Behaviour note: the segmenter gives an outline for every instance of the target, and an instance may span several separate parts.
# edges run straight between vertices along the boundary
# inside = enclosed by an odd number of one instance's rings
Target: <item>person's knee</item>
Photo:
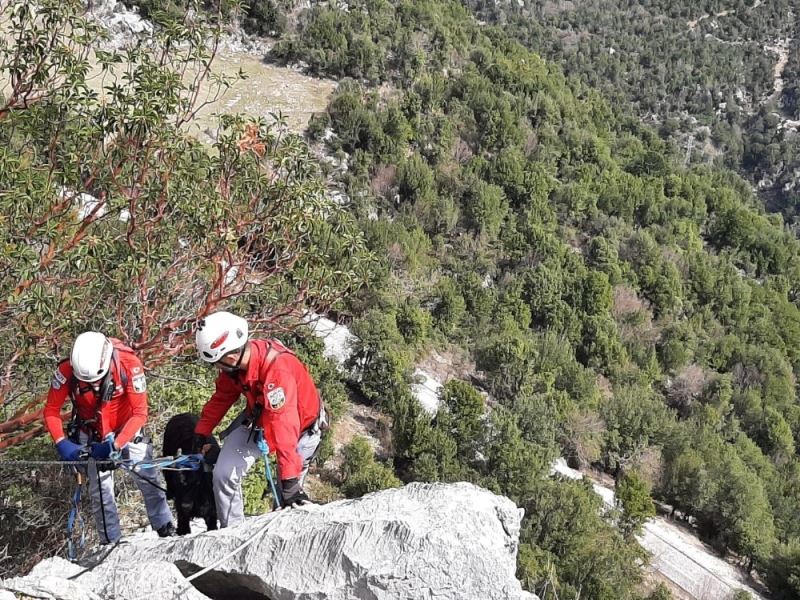
[[[318,451],[321,440],[319,435],[302,438],[298,444],[297,452],[302,457],[304,468],[307,468],[315,458]]]
[[[93,502],[106,505],[113,504],[114,492],[114,488],[106,483],[99,487],[96,481],[90,494]]]
[[[148,469],[140,471],[141,477],[136,477],[137,482],[141,490],[150,490],[157,491],[153,484],[159,485],[159,473],[157,469]]]
[[[145,502],[160,502],[163,498],[165,501],[166,497],[164,491],[149,484],[145,483],[146,487],[144,486],[139,488],[143,498],[144,498]]]
[[[224,489],[232,487],[235,487],[236,483],[235,478],[235,469],[230,468],[225,465],[218,464],[213,471],[212,482],[214,489]]]

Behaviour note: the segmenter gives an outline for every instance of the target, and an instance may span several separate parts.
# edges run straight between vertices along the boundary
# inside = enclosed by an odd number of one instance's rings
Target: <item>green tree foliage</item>
[[[471,480],[506,494],[526,508],[519,567],[529,588],[541,592],[546,582],[562,597],[635,598],[639,555],[582,483],[561,485],[547,479],[550,460],[561,451],[580,461],[597,460],[610,471],[637,472],[717,544],[766,565],[776,544],[797,539],[800,498],[795,451],[800,432],[794,380],[800,372],[800,245],[782,220],[761,211],[749,183],[705,160],[706,151],[727,153],[716,163],[738,161],[751,173],[776,175],[781,195],[797,153],[770,108],[751,105],[770,92],[773,57],[743,37],[750,31],[787,33],[786,0],[712,17],[723,6],[586,1],[566,12],[534,3],[461,3],[450,0],[352,0],[336,7],[318,3],[300,12],[295,31],[277,43],[276,57],[306,63],[315,74],[354,79],[342,82],[325,116],[315,120],[314,139],[348,165],[333,176],[350,197],[368,248],[386,259],[371,269],[374,288],[349,300],[360,341],[352,365],[367,397],[392,416],[394,466],[403,480]],[[478,383],[492,396],[485,411],[469,387],[452,385],[443,392],[441,413],[432,419],[409,393],[409,373],[422,350],[458,345],[476,361]],[[656,115],[659,130],[643,125],[629,109],[629,100],[641,114]],[[526,49],[526,44],[563,61],[564,71]],[[600,86],[613,99],[611,104],[590,86]],[[488,25],[477,23],[468,9],[475,10]],[[746,42],[719,44],[718,37]]]
[[[650,495],[649,485],[634,472],[624,474],[616,487],[616,498],[623,512],[620,518],[620,528],[623,534],[627,536],[639,533],[647,520],[655,515],[655,508]]]
[[[651,508],[644,476],[634,478],[627,466],[661,456],[664,475],[653,492],[696,519],[700,530],[719,546],[756,560],[776,592],[792,598],[800,495],[796,448],[800,427],[794,382],[800,371],[800,246],[781,221],[758,210],[748,184],[729,173],[697,164],[683,142],[721,147],[729,164],[784,179],[797,155],[769,109],[752,110],[735,92],[747,88],[757,97],[770,92],[771,62],[747,44],[719,44],[710,38],[743,35],[744,28],[784,32],[785,0],[726,16],[698,19],[718,6],[584,2],[566,13],[533,5],[424,1],[350,0],[343,7],[317,4],[301,11],[295,31],[276,44],[275,57],[304,62],[317,74],[344,77],[326,115],[315,120],[312,137],[348,163],[335,177],[353,200],[360,235],[350,213],[330,202],[306,145],[279,125],[228,118],[211,151],[182,134],[210,56],[204,41],[218,34],[197,10],[191,20],[167,2],[139,3],[162,23],[154,43],[118,53],[97,53],[105,84],[104,99],[88,83],[89,43],[100,35],[73,4],[38,4],[47,17],[37,21],[27,3],[3,12],[19,36],[0,45],[9,87],[0,107],[0,191],[8,206],[0,225],[4,253],[1,313],[12,377],[1,389],[42,389],[51,361],[79,328],[98,327],[124,337],[149,357],[181,352],[195,315],[228,304],[262,325],[286,327],[289,313],[345,308],[358,315],[352,367],[366,396],[392,416],[393,465],[404,480],[470,480],[508,495],[526,509],[518,568],[526,586],[541,593],[545,584],[564,597],[636,598],[641,555],[584,483],[548,480],[550,462],[560,451],[625,472],[618,491],[623,505],[622,530],[631,532]],[[438,415],[428,415],[409,392],[410,371],[422,350],[442,343],[463,345],[475,361],[490,402],[464,381],[445,385]],[[397,483],[359,439],[347,449],[345,484],[350,495]],[[280,33],[287,4],[258,0],[243,17],[244,26],[262,34]],[[314,359],[320,348],[298,338],[297,344],[334,403],[344,395],[329,364]],[[663,116],[658,133],[612,108],[587,82],[644,112]],[[566,62],[566,74],[526,49],[514,37]],[[667,118],[687,110],[711,129],[707,140],[690,122]],[[467,9],[502,23],[502,27],[478,25]],[[163,385],[164,399],[182,397],[183,387]],[[374,289],[350,295],[367,278]],[[659,136],[682,142],[679,153]],[[166,64],[159,56],[166,46],[174,50]],[[14,400],[13,412],[33,396]]]
[[[398,174],[398,190],[401,201],[419,202],[423,202],[430,199],[430,197],[436,193],[434,185],[434,173],[425,160],[420,156],[415,154],[401,164]]]
[[[789,600],[800,598],[800,544],[796,539],[789,543],[780,545],[766,566],[766,581],[773,596],[778,600]]]
[[[383,297],[382,315],[394,313],[384,331],[396,330],[372,357],[381,375],[371,383],[394,418],[395,463],[404,479],[470,479],[524,501],[538,486],[522,463],[529,462],[543,475],[547,459],[560,450],[580,460],[598,460],[610,471],[662,457],[664,476],[652,492],[698,522],[719,546],[756,558],[769,553],[769,541],[796,529],[791,508],[800,506],[792,472],[800,429],[791,375],[800,374],[798,300],[800,246],[778,221],[759,210],[748,184],[728,172],[694,164],[650,128],[620,114],[578,79],[568,77],[509,37],[509,31],[529,43],[538,19],[516,19],[534,8],[526,3],[503,29],[476,25],[457,3],[444,0],[388,3],[351,1],[345,14],[319,5],[306,12],[298,33],[282,40],[278,51],[291,60],[306,60],[317,73],[358,77],[362,83],[344,82],[328,109],[329,148],[351,154],[345,184],[361,201],[368,246],[386,256],[387,281],[399,282],[397,299]],[[407,393],[405,377],[422,328],[414,298],[430,314],[433,330],[424,344],[456,343],[471,352],[483,385],[496,404],[483,421],[476,452],[459,435],[446,404],[433,422]],[[525,540],[525,576],[533,587],[551,579],[564,591],[582,579],[577,568],[546,553],[538,542]],[[352,52],[352,42],[368,31],[382,58]],[[750,501],[719,509],[745,483],[757,490]],[[598,598],[612,579],[619,587],[622,572],[616,563],[596,589]],[[699,16],[658,5],[674,24]],[[603,54],[590,36],[575,43],[598,60]],[[713,103],[700,91],[691,100],[713,119]],[[379,95],[363,81],[392,84],[396,93]],[[597,532],[604,553],[621,542]],[[680,121],[664,123],[663,132],[677,135],[685,126]],[[581,52],[573,72],[586,75],[589,63]],[[608,26],[594,2],[588,4],[601,26]],[[479,8],[490,22],[502,9]],[[713,462],[723,455],[730,463],[725,473]],[[628,65],[638,73],[652,66]],[[692,37],[691,52],[702,44]]]
[[[408,380],[412,356],[399,329],[395,315],[375,308],[353,324],[352,330],[357,339],[352,348],[348,366],[355,374],[365,395],[370,401],[379,403],[388,401],[395,386],[400,386]]]
[[[476,390],[466,382],[453,380],[445,384],[440,394],[440,400],[441,404],[435,420],[437,428],[449,432],[456,444],[458,459],[465,464],[473,464],[482,450],[481,443],[485,426],[484,422],[486,414],[484,400]]]
[[[707,505],[710,482],[706,465],[701,454],[690,448],[685,448],[681,453],[674,457],[667,455],[668,460],[663,485],[662,494],[676,509],[685,513],[687,517],[700,508]]]
[[[440,281],[436,287],[435,291],[436,295],[435,301],[435,305],[432,311],[433,320],[436,327],[445,334],[455,333],[465,315],[466,308],[466,304],[455,282],[449,278],[445,278]]]
[[[765,49],[780,39],[792,39],[796,28],[784,18],[790,4],[787,0],[773,3],[766,11],[755,10],[751,3],[715,4],[652,2],[603,2],[593,0],[568,11],[553,11],[541,3],[526,2],[521,5],[491,5],[474,1],[467,4],[481,19],[502,25],[512,36],[561,65],[575,77],[599,89],[626,110],[643,117],[657,116],[660,135],[681,147],[681,160],[688,162],[715,162],[737,168],[753,182],[766,178],[776,184],[764,193],[764,199],[794,218],[793,193],[786,187],[799,155],[780,121],[797,110],[797,86],[790,83],[798,67],[797,44],[790,44],[787,63],[783,70],[784,92],[774,93],[773,68],[777,59],[774,51]],[[665,154],[651,150],[632,157],[625,167],[633,174],[660,174],[664,171]],[[563,32],[568,30],[575,33],[566,37]],[[741,95],[746,88],[751,95]]]
[[[673,596],[665,584],[659,583],[657,587],[647,596],[647,600],[672,600]]]
[[[208,370],[194,372],[192,343],[194,319],[214,309],[229,308],[248,318],[257,334],[298,330],[308,314],[343,307],[342,298],[362,287],[375,263],[352,216],[329,198],[317,164],[304,140],[288,131],[280,118],[269,121],[230,115],[220,120],[217,141],[206,147],[186,132],[203,100],[212,102],[240,76],[210,74],[222,27],[196,2],[173,13],[169,6],[153,4],[154,34],[146,40],[116,50],[102,49],[108,34],[85,15],[84,2],[41,2],[34,4],[9,0],[0,7],[0,79],[4,86],[0,102],[0,190],[3,287],[0,320],[7,369],[0,390],[8,421],[1,426],[0,449],[32,440],[16,450],[28,457],[52,458],[51,444],[35,438],[42,430],[39,408],[57,359],[65,356],[77,332],[94,328],[124,340],[140,353],[150,371],[150,424],[159,432],[169,416],[181,410],[198,411],[213,389]],[[37,534],[50,548],[31,543],[14,545],[16,560],[2,573],[12,575],[52,550],[52,538],[39,535],[50,526],[62,531],[64,514],[39,498],[64,497],[65,478],[45,476],[61,488],[57,493],[25,479],[3,476],[2,505],[23,494],[31,500],[30,510],[5,512],[10,524],[39,515]],[[335,411],[343,393],[338,377],[321,359],[311,366]],[[262,510],[263,476],[254,472],[246,483],[247,510]],[[2,545],[23,530],[15,526],[2,532]]]
[[[507,202],[502,188],[479,180],[476,187],[467,191],[468,196],[465,201],[465,208],[470,227],[477,233],[489,239],[493,239],[497,237],[508,209]]]
[[[563,594],[573,595],[581,588],[593,598],[637,598],[636,586],[642,577],[636,563],[643,551],[633,542],[628,542],[599,515],[602,501],[585,482],[562,482],[548,481],[541,484],[536,494],[522,505],[530,517],[523,526],[522,538],[534,548],[540,548],[538,560],[534,564],[521,562],[523,581],[527,577],[539,585],[530,585],[530,589],[541,591],[544,582],[554,583],[545,566],[552,561],[559,575],[557,583],[559,597]],[[523,560],[530,553],[521,553]]]
[[[396,321],[398,330],[403,337],[406,344],[418,348],[422,348],[427,341],[430,335],[432,326],[432,319],[431,314],[420,307],[419,304],[412,301],[407,301],[397,308]]]
[[[769,555],[771,541],[774,539],[774,524],[771,508],[762,483],[754,472],[748,469],[737,456],[728,451],[721,461],[714,466],[719,472],[711,474],[716,483],[716,488],[712,494],[704,520],[712,530],[717,531],[718,540],[722,545],[752,559],[761,559]]]
[[[205,147],[182,131],[196,109],[195,100],[213,57],[204,40],[221,34],[199,11],[193,20],[175,21],[157,29],[152,42],[116,52],[94,51],[104,86],[102,98],[89,85],[90,48],[105,34],[82,17],[83,5],[74,2],[31,5],[13,2],[2,12],[15,37],[2,43],[2,79],[15,83],[0,106],[0,189],[7,206],[0,227],[4,250],[0,263],[4,275],[1,308],[5,343],[9,372],[16,375],[5,384],[28,391],[27,401],[46,386],[53,356],[63,355],[77,331],[94,328],[127,340],[152,367],[183,351],[191,336],[191,323],[199,314],[225,306],[233,307],[254,324],[285,322],[302,305],[322,313],[364,282],[370,261],[362,237],[345,211],[329,200],[305,142],[278,124],[225,117],[214,148]],[[231,82],[225,77],[212,81],[212,97]],[[171,60],[162,60],[169,47]]]
[[[348,498],[359,497],[367,493],[400,486],[400,482],[390,468],[376,461],[373,450],[366,439],[362,437],[355,437],[343,450],[343,460],[341,468],[341,473],[343,482],[342,490]]]
[[[670,411],[646,390],[634,387],[619,388],[615,395],[603,404],[600,412],[604,419],[607,427],[605,458],[609,467],[616,470],[622,465],[633,459],[645,449],[651,446],[660,446],[667,440],[674,425],[674,418]]]
[[[271,36],[280,35],[284,30],[286,26],[286,17],[279,4],[273,0],[249,0],[243,16],[241,20],[242,26],[248,33],[264,36]]]

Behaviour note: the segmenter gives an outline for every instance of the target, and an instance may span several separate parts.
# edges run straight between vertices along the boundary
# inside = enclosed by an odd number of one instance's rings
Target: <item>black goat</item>
[[[164,470],[163,473],[166,483],[168,499],[173,499],[178,522],[177,531],[178,535],[184,535],[191,532],[190,523],[192,518],[199,517],[204,519],[208,530],[217,529],[217,516],[212,481],[213,473],[204,466],[197,470]],[[163,456],[176,456],[179,451],[183,454],[191,454],[195,427],[199,419],[196,415],[189,413],[182,413],[172,417],[168,422],[164,432],[162,450]],[[209,442],[214,447],[209,452],[220,449],[213,437]]]

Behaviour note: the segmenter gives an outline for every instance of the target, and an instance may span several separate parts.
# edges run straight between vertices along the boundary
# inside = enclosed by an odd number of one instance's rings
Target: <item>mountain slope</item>
[[[798,7],[795,0],[682,2],[640,1],[633,2],[601,1],[559,2],[528,0],[518,3],[496,3],[466,2],[484,20],[500,23],[526,45],[559,64],[566,73],[592,85],[647,122],[658,127],[660,135],[677,145],[685,163],[716,163],[736,169],[757,188],[760,197],[771,210],[782,211],[794,224],[797,207],[796,173],[798,168],[798,95],[796,79],[800,57]]]
[[[553,454],[564,451],[576,462],[596,462],[618,476],[632,472],[645,479],[657,495],[697,521],[700,532],[721,550],[744,556],[769,572],[772,554],[800,534],[796,524],[798,462],[795,453],[800,427],[794,384],[799,365],[798,242],[777,216],[767,216],[746,182],[725,169],[685,164],[685,153],[673,148],[620,104],[613,106],[578,78],[568,76],[509,37],[505,28],[479,24],[456,2],[373,2],[347,2],[347,12],[318,5],[303,13],[298,32],[279,41],[275,56],[305,61],[313,72],[361,80],[342,83],[326,114],[311,122],[311,134],[329,151],[347,158],[349,170],[342,178],[372,248],[388,257],[371,292],[350,301],[361,346],[366,393],[395,417],[395,463],[405,478],[467,478],[497,487],[528,508],[523,537],[536,557],[528,563],[537,591],[548,581],[539,552],[555,563],[564,594],[585,577],[571,552],[548,536],[545,493],[533,480]],[[493,416],[468,439],[443,440],[473,406],[463,390],[446,390],[445,413],[430,425],[409,427],[405,372],[428,344],[466,347],[476,362],[479,385],[494,398]],[[529,453],[527,474],[501,449],[506,444]],[[612,596],[598,574],[592,597],[627,597],[618,585]]]

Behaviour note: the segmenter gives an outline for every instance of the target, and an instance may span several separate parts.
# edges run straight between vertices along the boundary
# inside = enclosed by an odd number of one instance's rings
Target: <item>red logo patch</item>
[[[228,332],[225,332],[210,344],[210,348],[212,349],[216,349],[223,344],[226,340],[229,334]]]

